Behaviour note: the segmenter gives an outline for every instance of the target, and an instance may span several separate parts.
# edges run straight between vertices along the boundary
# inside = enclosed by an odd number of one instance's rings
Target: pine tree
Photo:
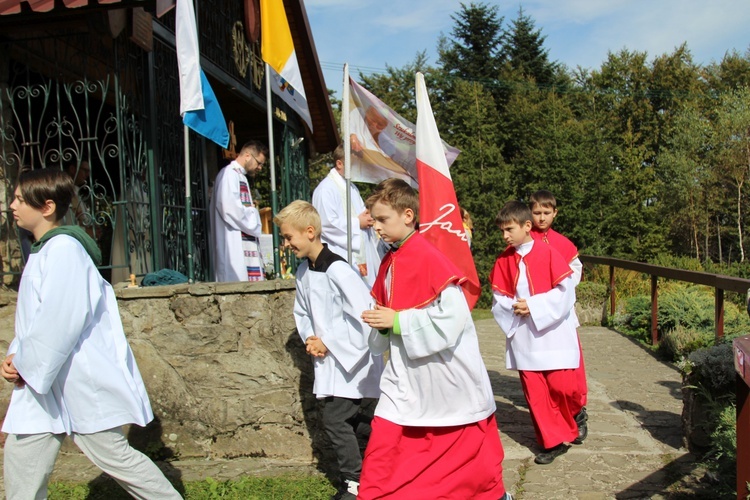
[[[519,8],[519,15],[511,24],[511,29],[505,34],[501,57],[505,60],[512,73],[534,81],[538,86],[551,87],[558,83],[558,76],[559,64],[548,60],[549,51],[543,47],[546,36],[541,35],[541,29],[536,29],[534,20],[529,16],[524,14],[523,9]],[[504,74],[508,75],[507,69]]]
[[[471,2],[468,6],[461,2],[461,10],[450,17],[456,22],[451,32],[450,40],[443,36],[439,40],[438,50],[439,56],[439,63],[444,71],[452,77],[470,80],[477,80],[486,83],[497,78],[500,64],[499,53],[502,41],[502,33],[501,29],[503,18],[498,18],[498,7],[482,3],[476,4]]]

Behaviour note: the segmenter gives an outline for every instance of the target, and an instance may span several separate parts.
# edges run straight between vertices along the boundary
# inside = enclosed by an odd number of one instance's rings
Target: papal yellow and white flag
[[[261,42],[262,58],[271,67],[271,84],[273,92],[278,95],[301,116],[312,132],[312,123],[301,74],[290,30],[282,0],[261,0]]]

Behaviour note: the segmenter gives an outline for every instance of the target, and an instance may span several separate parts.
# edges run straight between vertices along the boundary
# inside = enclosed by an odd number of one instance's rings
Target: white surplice
[[[535,371],[578,368],[580,360],[580,353],[576,328],[578,322],[574,312],[576,279],[575,274],[568,277],[550,291],[530,296],[525,261],[520,259],[515,297],[511,298],[495,291],[493,295],[492,313],[500,327],[506,335],[506,365],[507,369]],[[512,306],[520,298],[525,298],[531,315],[525,317],[514,315]],[[522,256],[528,254],[536,242],[532,241],[519,246],[516,251]]]
[[[303,341],[313,335],[320,338],[328,350],[327,356],[313,358],[315,378],[313,391],[318,398],[333,396],[356,399],[363,398],[376,398],[380,396],[379,384],[382,367],[382,358],[371,356],[367,342],[371,329],[361,318],[362,311],[370,308],[370,294],[365,284],[345,261],[338,261],[331,264],[325,272],[314,271],[309,268],[308,261],[303,261],[297,269],[297,275],[294,315],[298,331]]]
[[[485,419],[494,413],[496,406],[488,374],[480,353],[476,331],[464,294],[459,285],[449,285],[436,300],[424,308],[403,310],[398,313],[401,334],[383,335],[376,331],[371,334],[369,343],[373,354],[381,354],[390,346],[390,356],[381,379],[381,397],[374,414],[401,426],[436,427],[464,425]]]
[[[210,206],[211,218],[211,242],[214,254],[214,265],[215,281],[220,282],[248,281],[248,271],[243,248],[242,232],[258,238],[262,235],[262,225],[258,209],[253,206],[243,206],[240,195],[240,181],[247,182],[245,170],[240,164],[233,160],[229,165],[220,170],[215,180]]]
[[[332,168],[328,176],[321,181],[314,191],[312,199],[312,203],[320,215],[322,229],[321,240],[328,245],[329,249],[347,260],[347,218],[345,194],[345,179]],[[382,249],[377,236],[371,228],[361,230],[358,216],[367,208],[355,184],[351,182],[351,192],[352,266],[358,272],[357,263],[366,262],[367,270],[366,282],[371,289],[377,276],[382,256]],[[357,255],[361,255],[364,251],[363,262],[357,262]]]
[[[148,397],[132,352],[125,338],[116,300],[111,286],[103,279],[81,244],[69,235],[59,235],[50,239],[38,253],[31,254],[23,273],[19,290],[15,328],[16,335],[7,352],[15,355],[13,362],[25,382],[25,386],[14,388],[2,431],[10,434],[73,433],[89,434],[131,423],[145,426],[153,417]]]

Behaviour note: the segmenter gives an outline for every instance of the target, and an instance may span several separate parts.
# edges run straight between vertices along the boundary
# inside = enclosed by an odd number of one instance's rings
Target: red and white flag
[[[470,310],[476,304],[481,292],[478,276],[460,213],[454,186],[450,174],[443,146],[432,111],[424,81],[424,74],[417,72],[416,79],[417,121],[416,126],[416,163],[418,176],[420,205],[419,216],[419,232],[447,256],[465,275],[467,279],[462,285]]]

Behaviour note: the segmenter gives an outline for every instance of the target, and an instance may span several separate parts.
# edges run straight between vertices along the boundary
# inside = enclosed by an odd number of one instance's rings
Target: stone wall
[[[312,392],[312,364],[296,331],[293,318],[294,282],[277,280],[258,283],[216,283],[122,289],[116,291],[124,327],[149,393],[156,420],[146,429],[131,426],[129,437],[136,446],[158,457],[215,457],[226,458],[249,456],[311,462],[322,448],[315,402]],[[16,296],[13,292],[0,293],[0,349],[6,349],[12,338]],[[0,397],[0,415],[5,415],[11,387],[6,384]]]

